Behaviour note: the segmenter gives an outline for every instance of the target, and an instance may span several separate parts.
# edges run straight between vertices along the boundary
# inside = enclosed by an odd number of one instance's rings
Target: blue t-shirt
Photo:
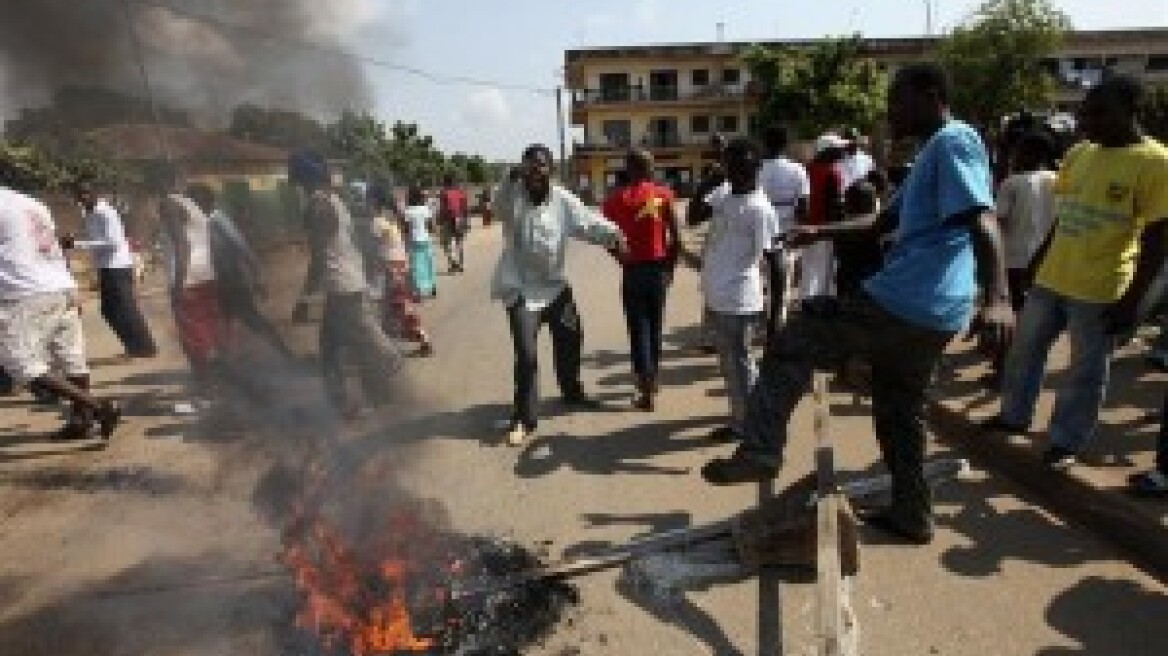
[[[973,312],[976,291],[975,260],[972,240],[967,223],[950,221],[951,217],[979,208],[989,210],[993,205],[989,159],[981,137],[966,123],[950,119],[921,149],[905,182],[890,204],[899,217],[896,239],[882,269],[865,282],[866,291],[883,308],[911,323],[936,330],[951,332],[962,330],[968,323]]]

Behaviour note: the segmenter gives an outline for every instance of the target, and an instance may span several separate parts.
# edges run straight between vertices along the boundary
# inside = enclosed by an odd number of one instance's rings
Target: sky
[[[384,119],[415,121],[445,150],[478,153],[490,159],[514,159],[527,143],[557,144],[555,101],[550,90],[560,84],[565,50],[584,47],[716,40],[718,23],[723,23],[726,40],[809,38],[858,32],[873,37],[924,35],[926,28],[926,0],[836,0],[820,3],[779,0],[368,0],[371,9],[354,40],[354,49],[364,56],[449,77],[464,77],[493,82],[501,86],[444,85],[378,66],[366,67],[375,92],[377,114]],[[1056,5],[1070,16],[1076,29],[1168,26],[1168,0],[1055,0]],[[978,0],[932,0],[934,30],[940,32],[962,20],[979,4]],[[502,87],[502,85],[546,90],[539,93]]]

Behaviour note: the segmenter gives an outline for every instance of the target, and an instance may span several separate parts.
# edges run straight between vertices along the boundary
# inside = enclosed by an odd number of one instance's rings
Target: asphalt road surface
[[[489,278],[499,246],[495,230],[475,230],[471,236],[466,274],[440,277],[439,296],[423,310],[438,353],[431,359],[408,358],[401,374],[402,390],[392,406],[340,431],[325,414],[310,367],[274,365],[270,358],[242,364],[232,417],[191,418],[173,411],[184,399],[185,370],[174,346],[160,360],[126,363],[116,359],[117,348],[91,302],[86,317],[99,392],[124,397],[131,416],[108,450],[95,451],[44,442],[57,416],[22,399],[0,399],[0,656],[191,656],[289,653],[285,637],[293,610],[290,579],[276,561],[289,498],[303,478],[303,463],[314,458],[336,465],[329,506],[375,534],[382,504],[406,498],[426,499],[425,511],[461,532],[505,535],[556,557],[659,530],[726,517],[753,504],[755,488],[710,489],[697,476],[701,463],[727,450],[704,437],[727,413],[715,360],[693,350],[699,303],[696,274],[681,270],[669,301],[662,398],[654,415],[630,410],[632,390],[616,266],[605,252],[581,244],[571,255],[571,271],[586,330],[584,383],[606,406],[602,411],[568,413],[557,403],[548,334],[541,335],[542,422],[537,440],[520,449],[498,445],[511,394],[511,349],[503,310],[488,298]],[[1124,561],[1106,542],[1062,522],[1020,497],[1017,488],[988,472],[978,471],[938,492],[938,538],[926,548],[890,544],[875,533],[863,532],[862,570],[852,593],[866,656],[1096,655],[1159,656],[1168,653],[1168,589]],[[666,608],[618,584],[616,571],[580,580],[582,604],[536,654],[760,654],[756,584],[751,581],[691,593]],[[879,471],[866,404],[846,393],[832,397],[839,467],[855,474]],[[814,594],[806,582],[781,585],[781,632],[785,654],[813,654]],[[804,405],[795,417],[783,484],[809,472],[812,444],[810,410]],[[286,316],[296,287],[297,257],[279,267],[290,274],[271,299]],[[156,294],[146,301],[157,332],[172,342],[165,306]],[[286,326],[299,349],[311,351],[312,328]]]

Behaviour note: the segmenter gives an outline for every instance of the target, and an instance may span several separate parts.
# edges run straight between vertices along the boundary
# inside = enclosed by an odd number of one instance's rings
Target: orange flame
[[[296,586],[304,596],[304,604],[296,618],[296,625],[315,636],[326,649],[347,645],[352,656],[368,656],[381,653],[420,652],[432,649],[435,641],[414,635],[405,594],[408,565],[403,560],[389,559],[372,568],[365,567],[332,527],[318,519],[303,536],[304,544],[288,543],[280,559],[293,572]],[[376,593],[369,591],[372,576],[379,579]]]

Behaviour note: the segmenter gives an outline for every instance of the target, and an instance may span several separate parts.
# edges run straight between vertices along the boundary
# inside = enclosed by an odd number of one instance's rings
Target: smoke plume
[[[127,21],[137,34],[154,91],[164,103],[187,110],[203,121],[222,119],[240,102],[297,110],[320,118],[346,108],[368,108],[372,98],[360,62],[346,55],[346,41],[372,18],[372,0],[43,0],[0,0],[0,114],[11,115],[15,109],[44,103],[54,90],[67,86],[97,86],[144,96],[138,65]]]

